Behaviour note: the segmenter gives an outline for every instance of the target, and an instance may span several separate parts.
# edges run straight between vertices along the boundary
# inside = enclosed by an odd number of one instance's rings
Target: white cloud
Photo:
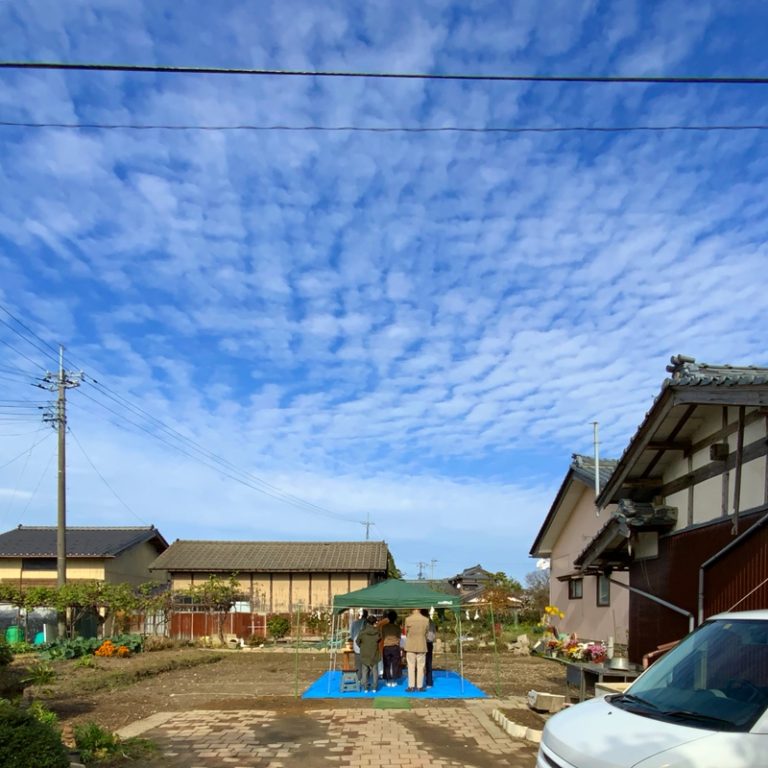
[[[659,387],[668,355],[683,351],[713,362],[767,363],[760,327],[768,302],[760,280],[766,256],[762,133],[575,135],[108,132],[2,130],[3,153],[0,225],[3,300],[49,341],[64,340],[75,363],[203,446],[301,496],[356,521],[370,511],[381,534],[412,560],[437,558],[448,572],[478,559],[489,567],[525,573],[527,549],[573,451],[590,449],[592,420],[599,419],[606,452],[618,455]],[[653,10],[634,4],[621,15],[592,2],[555,11],[533,2],[476,11],[415,3],[394,14],[387,3],[370,4],[353,16],[342,3],[265,4],[258,14],[246,4],[196,17],[138,2],[106,4],[99,15],[79,5],[0,16],[19,57],[76,58],[107,37],[112,59],[283,67],[419,71],[647,72],[711,63],[699,45],[716,24],[731,23],[715,5]],[[26,73],[0,77],[0,108],[21,119],[285,125],[573,125],[758,120],[767,109],[744,93],[619,87],[260,78],[198,78]],[[174,453],[137,427],[159,428],[112,400],[112,415],[83,396],[99,393],[86,385],[72,395],[74,428],[111,482],[135,510],[170,536],[360,536],[360,525],[298,512]],[[126,512],[81,462],[72,488],[74,517],[83,522],[120,521]],[[50,499],[37,495],[29,516],[48,520]],[[29,445],[22,437],[0,444],[0,459]],[[0,485],[13,488],[13,476],[0,472]]]

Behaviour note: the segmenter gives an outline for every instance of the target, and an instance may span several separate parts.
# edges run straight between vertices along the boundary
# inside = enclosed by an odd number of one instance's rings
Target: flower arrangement
[[[565,616],[564,612],[560,610],[557,606],[551,605],[547,605],[544,609],[545,619],[548,623],[557,618],[558,619],[562,620]]]
[[[603,663],[607,658],[607,650],[605,646],[602,642],[579,642],[574,633],[566,639],[559,639],[554,637],[546,641],[546,646],[548,653],[558,655],[570,661],[581,662]]]

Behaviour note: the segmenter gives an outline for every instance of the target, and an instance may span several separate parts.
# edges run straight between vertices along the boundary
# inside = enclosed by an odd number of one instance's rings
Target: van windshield
[[[713,730],[748,731],[768,706],[768,622],[759,620],[735,620],[721,619],[705,623],[675,648],[652,665],[631,687],[628,694],[609,697],[608,701],[613,705],[645,716]]]

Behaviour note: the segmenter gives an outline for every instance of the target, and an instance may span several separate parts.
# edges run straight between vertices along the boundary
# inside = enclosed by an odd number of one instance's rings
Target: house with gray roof
[[[167,541],[154,526],[140,527],[68,527],[66,531],[67,581],[99,581],[136,584],[145,583],[159,576],[164,580],[165,575],[150,572],[149,567],[168,546]],[[54,586],[57,582],[57,528],[53,526],[19,526],[0,535],[0,582],[9,582],[19,586]]]
[[[266,541],[211,541],[177,540],[152,563],[151,570],[168,573],[171,589],[175,591],[185,590],[214,576],[226,579],[233,575],[239,584],[242,597],[230,622],[229,631],[240,636],[262,633],[266,614],[302,612],[327,609],[331,605],[333,596],[364,588],[386,579],[391,557],[385,541],[310,542]],[[174,621],[172,633],[180,638],[207,634],[199,618],[179,616]]]
[[[627,642],[629,602],[628,591],[613,587],[609,580],[599,574],[586,575],[574,568],[574,561],[586,544],[600,529],[610,515],[610,509],[598,516],[596,502],[596,488],[603,488],[611,476],[617,462],[611,459],[601,459],[596,463],[594,457],[574,453],[561,485],[530,549],[531,557],[548,559],[550,563],[550,604],[558,607],[566,616],[557,622],[560,631],[576,634],[579,639],[607,641],[610,637],[619,645]]]
[[[627,574],[632,590],[629,615],[629,657],[636,662],[660,645],[677,640],[710,615],[723,611],[768,608],[768,368],[705,364],[679,354],[672,358],[660,391],[596,499],[604,524],[587,540],[573,563],[575,573],[614,579],[621,573]]]

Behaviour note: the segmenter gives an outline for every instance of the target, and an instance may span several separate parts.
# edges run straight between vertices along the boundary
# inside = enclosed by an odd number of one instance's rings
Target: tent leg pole
[[[335,607],[332,603],[331,632],[329,646],[330,646],[328,683],[327,688],[327,692],[330,694],[332,673],[335,665],[335,650],[334,646],[336,623]]]
[[[493,646],[494,650],[495,672],[495,693],[497,697],[501,697],[500,671],[498,648],[498,642],[496,634],[496,626],[494,613],[492,604],[489,604],[490,615],[492,627]]]
[[[459,662],[460,678],[461,692],[464,693],[464,676],[463,653],[462,635],[461,614],[460,609],[457,615],[458,621],[458,648]]]

